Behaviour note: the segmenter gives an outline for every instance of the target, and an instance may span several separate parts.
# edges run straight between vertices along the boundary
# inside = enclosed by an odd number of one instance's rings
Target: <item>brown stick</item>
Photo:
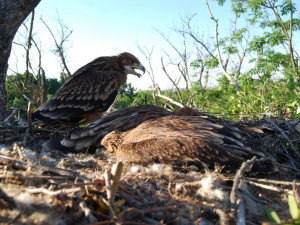
[[[76,188],[68,189],[64,189],[55,191],[51,191],[47,189],[43,188],[27,189],[26,191],[29,193],[34,194],[38,194],[40,193],[51,196],[56,196],[62,194],[71,194],[82,190],[80,189],[82,188],[78,187]]]
[[[2,122],[0,124],[3,123],[9,123],[9,121],[18,111],[18,109],[14,109],[10,115]]]
[[[104,174],[106,187],[107,196],[109,212],[110,217],[113,218],[115,215],[115,209],[113,197],[113,192],[111,182],[111,173],[110,169],[108,170],[106,170]]]
[[[245,162],[244,161],[240,168],[237,172],[233,181],[233,184],[232,189],[230,195],[230,200],[232,209],[236,212],[238,206],[237,202],[238,196],[237,198],[238,193],[239,185],[245,171],[252,165],[256,163],[258,163],[271,160],[269,158],[257,159],[256,160],[256,156],[255,155],[252,159]]]
[[[276,192],[283,193],[293,194],[291,190],[285,189],[279,187],[269,186],[271,185],[262,184],[251,181],[247,181],[248,183],[264,189],[265,189]]]
[[[17,175],[13,176],[0,176],[0,180],[51,180],[49,179],[58,180],[65,180],[68,178],[57,176],[24,176]],[[60,189],[60,186],[59,187]]]
[[[65,188],[76,187],[82,187],[88,185],[104,185],[104,182],[100,181],[95,181],[93,182],[86,182],[82,183],[82,182],[70,184],[62,184],[57,187],[61,188]]]
[[[21,151],[21,150],[20,146],[15,143],[13,145],[13,149],[18,152],[19,157],[22,162],[24,157],[23,155]]]
[[[124,165],[122,162],[117,162],[112,168],[112,186],[113,196],[112,196],[114,200],[118,187],[121,177]]]
[[[259,182],[269,183],[283,185],[293,185],[295,183],[295,185],[300,186],[300,182],[295,182],[296,181],[291,182],[287,181],[283,181],[273,180],[267,179],[253,178],[245,177],[246,180],[254,181]]]

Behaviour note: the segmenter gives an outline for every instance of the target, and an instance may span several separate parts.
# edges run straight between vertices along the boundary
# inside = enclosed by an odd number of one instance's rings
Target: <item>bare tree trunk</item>
[[[8,60],[10,55],[12,44],[13,39],[19,27],[29,14],[38,4],[41,0],[13,0],[15,1],[7,0],[2,0],[0,3],[0,122],[5,118],[6,110],[6,94],[5,83],[8,65]]]

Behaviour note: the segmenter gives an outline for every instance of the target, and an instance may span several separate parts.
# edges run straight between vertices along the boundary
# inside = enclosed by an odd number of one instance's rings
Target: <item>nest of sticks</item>
[[[238,224],[268,224],[267,208],[272,209],[276,211],[281,219],[290,222],[291,217],[287,203],[287,195],[291,194],[299,199],[298,190],[300,184],[296,181],[300,174],[300,129],[299,120],[286,120],[279,118],[267,118],[257,121],[243,121],[238,123],[263,126],[268,132],[259,136],[260,148],[269,153],[277,160],[276,164],[264,171],[255,171],[250,168],[270,160],[253,158],[244,162],[238,170],[224,173],[220,167],[216,166],[214,171],[201,170],[194,166],[182,168],[175,168],[165,164],[139,165],[132,165],[117,163],[113,157],[105,154],[101,148],[91,153],[68,153],[55,150],[45,151],[41,146],[44,141],[55,136],[62,136],[66,134],[67,130],[22,127],[3,122],[0,127],[0,223],[9,224],[137,224]]]

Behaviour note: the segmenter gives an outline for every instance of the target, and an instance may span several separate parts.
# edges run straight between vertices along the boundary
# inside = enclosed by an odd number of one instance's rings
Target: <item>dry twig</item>
[[[271,118],[266,118],[266,121],[271,123],[282,135],[289,143],[291,148],[293,151],[293,152],[298,159],[300,158],[300,154],[296,148],[293,143],[288,137],[282,129],[273,122]]]
[[[240,168],[236,173],[233,183],[232,190],[230,194],[230,200],[232,209],[236,212],[236,211],[238,207],[237,201],[238,199],[238,193],[240,182],[240,181],[242,178],[245,171],[252,165],[256,163],[258,163],[271,160],[268,158],[258,159],[257,160],[255,155],[252,159],[245,162],[244,161],[242,165]]]
[[[122,173],[124,165],[122,162],[117,162],[112,168],[112,188],[113,194],[112,198],[114,199],[118,188],[119,182],[121,178]]]
[[[294,182],[284,181],[273,180],[269,179],[255,178],[246,177],[245,179],[247,180],[259,182],[269,183],[283,185],[293,185],[295,182],[295,185],[300,186],[300,182],[292,181]]]
[[[107,196],[109,212],[111,218],[113,218],[115,215],[115,209],[113,195],[113,191],[111,181],[111,172],[109,168],[108,170],[106,170],[104,174],[106,187]]]
[[[75,193],[82,190],[80,189],[82,188],[78,187],[76,188],[68,189],[64,189],[55,191],[51,191],[47,189],[43,188],[28,189],[26,190],[28,193],[35,194],[40,194],[40,193],[51,196],[56,196],[62,194],[71,194]]]
[[[4,120],[4,121],[0,123],[0,124],[4,124],[2,123],[6,124],[10,122],[9,121],[18,111],[18,109],[14,109],[10,115],[5,119]]]
[[[63,184],[59,185],[59,188],[64,188],[77,187],[81,187],[89,185],[105,185],[105,184],[101,179],[100,181],[96,180],[98,181],[88,182],[82,182],[70,184]]]
[[[276,192],[283,193],[285,192],[286,193],[292,194],[292,191],[291,190],[283,189],[279,187],[272,186],[264,184],[257,183],[252,181],[247,181],[248,183],[264,189],[265,189]]]
[[[66,177],[56,176],[24,176],[18,175],[10,176],[6,175],[4,176],[0,176],[0,180],[52,180],[50,179],[55,180],[64,180],[68,179]]]
[[[174,100],[170,98],[160,94],[156,94],[157,96],[166,100],[172,103],[173,104],[174,104],[182,108],[184,107],[181,103],[177,102]]]

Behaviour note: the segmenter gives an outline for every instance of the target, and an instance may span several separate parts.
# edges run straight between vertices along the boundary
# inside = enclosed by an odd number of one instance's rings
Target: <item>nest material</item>
[[[286,121],[281,119],[268,119],[254,122],[242,122],[245,126],[254,125],[263,128],[265,132],[257,137],[261,143],[260,147],[277,159],[277,164],[273,164],[268,170],[258,171],[251,167],[262,163],[259,158],[246,161],[238,171],[230,171],[226,173],[220,165],[216,165],[215,171],[209,171],[199,170],[195,167],[175,168],[169,165],[155,164],[145,166],[139,165],[125,165],[117,191],[114,199],[110,198],[105,177],[114,162],[113,158],[98,151],[92,154],[88,153],[66,153],[55,150],[46,152],[40,147],[43,141],[52,137],[65,135],[66,131],[46,129],[33,128],[31,136],[25,127],[1,126],[0,131],[1,148],[0,153],[1,182],[0,187],[0,223],[21,224],[111,224],[115,223],[124,224],[195,224],[232,224],[243,218],[249,224],[260,224],[268,219],[265,208],[271,208],[276,211],[282,219],[290,218],[286,197],[288,193],[292,194],[292,181],[299,176],[299,162],[300,134],[297,128],[299,121],[295,120]],[[236,212],[242,212],[242,206],[245,211],[241,215]],[[297,182],[295,187],[299,187]]]

